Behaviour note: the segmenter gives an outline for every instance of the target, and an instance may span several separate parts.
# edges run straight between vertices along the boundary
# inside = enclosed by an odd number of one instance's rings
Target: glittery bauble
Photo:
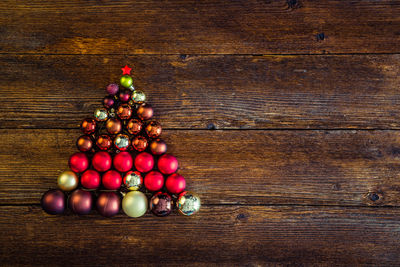
[[[117,149],[123,151],[127,150],[130,144],[129,136],[124,134],[119,134],[115,137],[114,142],[114,144]]]
[[[63,213],[65,209],[66,204],[65,201],[65,197],[64,193],[60,190],[56,189],[52,189],[44,193],[41,200],[41,205],[44,211],[49,214],[54,215]]]
[[[89,165],[89,161],[85,153],[79,152],[72,154],[69,160],[69,166],[72,171],[78,173],[80,173],[86,170],[87,169]]]
[[[156,138],[160,136],[162,131],[161,125],[157,122],[156,121],[152,121],[146,126],[145,130],[148,136],[152,138]]]
[[[90,134],[94,132],[96,127],[96,121],[94,119],[88,118],[86,119],[84,119],[81,124],[81,128],[82,132],[86,134]]]
[[[126,174],[123,180],[124,185],[130,190],[138,190],[142,187],[143,183],[143,179],[141,175],[138,171],[131,171],[127,173]]]
[[[132,86],[133,84],[133,80],[131,76],[127,75],[123,75],[120,79],[120,83],[123,87],[128,88]]]
[[[107,120],[106,124],[106,128],[108,132],[108,133],[113,134],[118,134],[122,129],[122,124],[120,120],[116,118],[111,118]]]
[[[119,212],[120,208],[121,202],[120,198],[117,193],[113,192],[102,192],[98,197],[96,203],[96,207],[99,213],[104,216],[107,217],[111,217],[115,215]]]
[[[129,91],[125,90],[124,91],[120,91],[119,96],[119,98],[121,102],[128,102],[131,97],[131,93]]]
[[[91,150],[93,146],[93,142],[90,136],[85,135],[78,137],[76,144],[78,149],[82,152],[90,151]]]
[[[148,172],[153,169],[154,165],[154,159],[152,155],[146,152],[142,152],[138,154],[135,159],[134,162],[135,167],[138,171],[143,173]]]
[[[143,104],[137,109],[137,114],[140,119],[144,120],[148,120],[152,118],[153,114],[153,109],[150,104],[145,104],[147,103]]]
[[[119,105],[116,111],[117,114],[119,118],[124,119],[124,120],[129,119],[132,115],[132,109],[130,105],[126,104],[123,104]]]
[[[103,106],[108,109],[112,108],[114,106],[115,102],[114,97],[112,96],[107,96],[103,98]]]
[[[146,101],[146,96],[143,91],[139,90],[135,90],[132,94],[132,99],[134,102],[135,103],[140,104]]]
[[[173,194],[178,194],[184,191],[186,186],[186,182],[184,177],[183,176],[176,173],[174,173],[167,177],[166,182],[165,184],[168,191]]]
[[[162,174],[160,172],[156,171],[151,171],[145,176],[144,180],[144,184],[146,188],[150,191],[157,191],[161,189],[163,187],[164,183],[164,178]]]
[[[77,189],[70,195],[68,205],[69,203],[69,207],[73,213],[80,215],[84,215],[89,213],[91,211],[92,207],[93,200],[92,195],[90,192],[82,190],[83,189]]]
[[[148,142],[146,138],[142,136],[137,136],[132,139],[132,144],[135,149],[140,152],[145,150],[147,148],[148,144]]]
[[[138,134],[141,130],[142,128],[142,124],[139,120],[135,119],[130,119],[126,126],[127,130],[130,134],[134,135]]]
[[[159,139],[155,139],[157,140],[153,140],[150,144],[150,149],[153,155],[160,155],[166,153],[167,149],[167,145],[166,144],[163,140]]]
[[[108,112],[106,108],[97,108],[94,113],[94,116],[97,121],[106,121],[108,117]]]
[[[112,159],[109,153],[108,153],[104,151],[100,151],[95,153],[92,159],[92,164],[94,168],[95,169],[100,172],[102,172],[106,171],[110,169],[112,164]]]
[[[176,206],[179,212],[183,215],[189,216],[194,214],[198,212],[201,206],[201,202],[199,196],[193,192],[185,191],[180,194],[176,202]]]
[[[103,150],[107,150],[111,147],[112,143],[112,140],[110,136],[106,135],[100,135],[97,139],[96,144],[99,149]]]
[[[149,204],[149,208],[153,214],[157,216],[162,217],[166,216],[170,214],[172,210],[172,205],[173,205],[172,201],[171,196],[166,193],[158,192],[151,199]]]
[[[158,170],[164,174],[171,174],[175,172],[178,168],[178,162],[176,158],[173,155],[169,154],[163,154],[158,160]]]
[[[121,172],[126,172],[132,169],[133,165],[133,159],[130,153],[128,152],[122,152],[118,153],[114,156],[113,163],[115,169]]]
[[[71,171],[64,171],[59,175],[57,180],[58,186],[61,190],[65,191],[69,191],[73,190],[78,186],[79,182],[78,176],[75,173]]]
[[[138,191],[129,191],[124,197],[122,201],[122,206],[123,210],[128,216],[133,217],[140,217],[144,215],[146,213],[148,205],[148,201],[147,198],[142,192]]]
[[[118,172],[114,170],[110,170],[103,174],[102,179],[102,183],[105,188],[108,189],[112,190],[116,190],[120,188],[122,182],[122,178],[119,172]]]
[[[116,84],[109,84],[106,89],[107,93],[111,95],[115,95],[117,94],[119,90],[119,86]]]
[[[100,175],[97,171],[93,170],[86,170],[81,176],[81,185],[86,188],[89,189],[95,189],[99,187],[100,185],[101,179]]]

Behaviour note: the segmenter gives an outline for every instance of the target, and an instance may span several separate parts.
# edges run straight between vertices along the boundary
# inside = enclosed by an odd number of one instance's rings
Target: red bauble
[[[91,150],[93,146],[93,142],[90,136],[85,135],[78,137],[76,144],[78,149],[82,152],[90,151]]]
[[[88,168],[89,164],[89,161],[87,157],[84,153],[79,152],[72,154],[69,160],[69,165],[71,170],[74,172],[80,173],[84,171]]]
[[[109,153],[102,151],[95,153],[92,160],[92,164],[95,169],[100,172],[102,172],[106,171],[110,169],[112,164],[112,159]]]
[[[97,139],[96,144],[100,150],[106,150],[110,149],[111,145],[112,145],[112,141],[110,136],[103,134],[105,135],[100,135]]]
[[[128,102],[131,96],[131,93],[127,90],[123,90],[125,91],[120,91],[119,96],[119,98],[121,102]]]
[[[154,160],[152,155],[146,152],[140,152],[136,157],[134,163],[135,167],[138,171],[143,173],[148,172],[153,169],[154,165]]]
[[[185,178],[183,176],[176,173],[172,174],[173,175],[168,176],[165,184],[168,191],[173,194],[178,194],[185,190],[186,184]]]
[[[86,134],[90,134],[94,132],[96,127],[96,121],[94,119],[88,118],[86,119],[84,119],[81,124],[81,128],[82,132]]]
[[[115,169],[121,172],[126,172],[132,169],[133,165],[133,159],[129,152],[120,152],[114,156],[113,163]]]
[[[88,189],[95,189],[99,187],[100,185],[101,178],[99,173],[97,171],[93,170],[87,170],[81,175],[81,179],[80,179],[82,186]]]
[[[175,172],[178,168],[178,162],[176,158],[173,155],[169,154],[163,154],[158,160],[158,170],[164,174],[171,174]]]
[[[164,183],[164,178],[162,174],[160,172],[156,171],[151,171],[145,176],[144,183],[146,188],[151,191],[157,191],[161,189],[163,187]]]
[[[122,182],[122,178],[119,172],[118,172],[114,170],[110,170],[103,174],[102,179],[102,183],[105,188],[108,189],[112,190],[116,190],[120,188]]]

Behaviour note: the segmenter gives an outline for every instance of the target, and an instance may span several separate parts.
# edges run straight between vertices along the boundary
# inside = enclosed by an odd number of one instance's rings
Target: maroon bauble
[[[102,150],[106,150],[110,149],[110,148],[112,144],[112,140],[110,136],[106,135],[100,135],[97,139],[96,144],[98,148]]]
[[[128,152],[120,152],[114,156],[113,163],[115,169],[121,172],[126,172],[132,169],[133,165],[133,159],[130,153]]]
[[[121,91],[120,90],[119,97],[120,101],[123,102],[128,102],[131,96],[131,93],[129,91],[125,90]]]
[[[92,159],[92,164],[94,168],[95,169],[100,172],[102,172],[106,171],[110,169],[112,164],[112,159],[109,153],[108,153],[104,151],[100,151],[95,153]]]
[[[165,184],[168,191],[173,194],[178,194],[184,191],[186,184],[185,178],[183,176],[176,173],[174,173],[169,176],[168,176]]]
[[[105,188],[111,190],[116,190],[120,188],[122,182],[122,178],[119,172],[118,172],[114,170],[110,170],[103,174],[102,179],[102,183]]]
[[[164,174],[171,174],[175,172],[178,168],[178,162],[176,158],[173,155],[169,154],[163,154],[158,160],[158,170]]]
[[[116,113],[118,116],[120,118],[124,120],[129,119],[132,115],[132,109],[130,105],[126,104],[123,104],[119,105],[116,111]]]
[[[156,171],[151,171],[145,176],[144,180],[144,184],[147,189],[151,191],[157,191],[161,189],[163,187],[164,183],[164,178],[162,174],[160,172]]]
[[[76,144],[78,149],[82,152],[86,152],[91,150],[93,146],[93,142],[90,136],[85,135],[78,137]]]
[[[137,136],[132,139],[132,144],[135,149],[140,152],[145,150],[147,148],[148,144],[148,142],[146,138],[142,136]]]
[[[121,132],[122,128],[122,124],[120,120],[116,118],[111,118],[107,120],[106,124],[106,128],[108,132],[108,133],[113,134],[117,134]]]
[[[107,96],[103,98],[103,106],[108,109],[112,108],[114,106],[115,102],[114,97],[110,95],[111,96]]]
[[[106,89],[107,93],[111,95],[115,95],[117,94],[119,90],[119,86],[116,84],[109,84]]]
[[[148,136],[152,138],[156,138],[160,136],[162,131],[161,125],[157,122],[156,121],[152,121],[146,126],[145,130]]]
[[[98,197],[96,202],[96,206],[99,213],[104,216],[107,217],[111,217],[115,215],[119,212],[120,208],[121,201],[119,196],[114,192],[102,192]]]
[[[87,169],[89,165],[89,161],[85,153],[79,152],[72,154],[69,160],[69,166],[72,171],[78,173],[80,173],[86,170]]]
[[[65,209],[65,196],[63,192],[61,190],[57,189],[51,189],[44,193],[41,199],[41,205],[44,211],[49,214],[54,215],[63,213]]]
[[[73,213],[80,215],[84,215],[90,213],[90,212],[92,208],[92,204],[93,200],[92,195],[90,192],[80,189],[77,189],[70,195],[68,205],[69,203],[69,207]]]
[[[149,203],[149,207],[152,213],[157,216],[162,217],[169,215],[171,213],[173,205],[172,199],[170,195],[166,193],[159,192],[155,194],[154,194]]]
[[[146,152],[140,152],[136,157],[134,163],[135,167],[138,171],[143,173],[148,172],[153,169],[154,165],[154,159],[152,155]]]
[[[153,155],[161,155],[165,153],[166,153],[167,149],[167,145],[166,144],[163,140],[159,139],[155,139],[157,140],[153,140],[150,144],[150,149]]]
[[[144,120],[148,120],[152,118],[153,114],[153,109],[150,104],[144,103],[146,104],[142,104],[137,110],[137,114],[140,119]]]
[[[80,180],[83,187],[87,188],[88,189],[95,189],[99,187],[100,185],[101,179],[100,175],[97,171],[93,170],[86,170],[81,176]]]
[[[126,126],[127,131],[131,134],[134,135],[138,134],[141,130],[142,128],[142,124],[139,120],[135,119],[130,119]]]
[[[94,132],[96,128],[96,122],[95,120],[90,118],[87,118],[83,120],[81,124],[81,129],[84,134],[90,134]]]

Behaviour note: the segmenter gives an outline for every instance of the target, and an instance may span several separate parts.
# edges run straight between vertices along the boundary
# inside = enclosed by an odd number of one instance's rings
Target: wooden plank
[[[40,206],[24,207],[0,207],[0,227],[2,233],[0,237],[2,265],[76,266],[123,265],[173,265],[222,265],[226,266],[279,264],[331,266],[395,266],[399,263],[400,213],[397,209],[313,207],[275,207],[251,206],[247,207],[225,206],[204,206],[198,216],[185,218],[175,214],[165,218],[157,218],[149,214],[139,219],[132,219],[122,214],[107,220],[96,213],[83,217],[73,216],[50,216],[41,211]]]
[[[110,54],[169,54],[173,53],[206,54],[223,54],[338,53],[399,53],[400,2],[391,0],[357,1],[336,1],[298,0],[262,1],[252,0],[230,1],[215,0],[203,1],[136,1],[100,2],[77,0],[41,1],[37,0],[20,3],[10,0],[0,2],[0,19],[1,27],[0,52],[5,53],[27,53]]]
[[[275,128],[336,129],[345,128],[400,129],[400,102],[398,86],[400,82],[400,55],[318,56],[198,56],[183,58],[176,56],[134,56],[130,57],[112,56],[33,56],[29,55],[17,56],[1,55],[0,59],[1,91],[0,128],[67,128],[76,127],[83,118],[91,115],[96,106],[100,106],[105,93],[104,88],[108,83],[118,81],[121,66],[128,64],[133,66],[137,88],[144,90],[148,95],[149,102],[155,107],[156,116],[165,128],[235,129],[239,128],[271,129]]]
[[[169,147],[169,152],[177,156],[180,163],[179,172],[186,177],[189,189],[199,193],[206,204],[300,204],[323,205],[387,205],[398,206],[400,202],[399,158],[400,144],[400,132],[396,131],[202,131],[195,130],[178,131],[169,130],[162,133]],[[23,204],[38,203],[43,192],[50,188],[56,187],[56,177],[66,169],[69,156],[76,151],[75,140],[81,133],[77,130],[0,130],[0,204]]]

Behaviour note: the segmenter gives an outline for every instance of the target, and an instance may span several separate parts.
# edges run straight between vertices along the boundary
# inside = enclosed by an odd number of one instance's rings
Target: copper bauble
[[[127,150],[130,144],[129,136],[128,136],[124,134],[120,134],[116,136],[114,140],[114,144],[117,149],[122,151]]]
[[[132,115],[132,109],[130,105],[126,104],[122,104],[120,105],[119,105],[116,111],[118,117],[125,120],[125,119],[129,119]]]
[[[146,138],[142,136],[137,136],[132,139],[132,144],[135,149],[140,152],[145,150],[147,148],[148,144],[148,142]]]
[[[86,119],[84,119],[81,124],[81,128],[82,132],[86,134],[90,134],[94,132],[96,127],[96,121],[94,119],[88,118]]]
[[[150,149],[153,155],[160,155],[166,153],[167,149],[167,145],[166,144],[163,140],[159,139],[155,139],[157,140],[153,140],[150,144]]]
[[[155,194],[154,194],[149,203],[149,208],[153,214],[157,216],[162,217],[166,216],[170,214],[172,210],[172,205],[173,203],[171,197],[166,193],[159,192]]]
[[[78,149],[82,152],[90,151],[91,150],[93,146],[93,142],[90,136],[85,135],[78,137],[76,144]]]
[[[138,117],[143,120],[148,120],[152,118],[153,114],[153,109],[150,104],[143,104],[138,108],[137,113]]]
[[[122,124],[120,120],[116,118],[111,118],[107,120],[106,124],[106,128],[108,132],[108,133],[113,134],[118,134],[122,129]]]
[[[145,130],[149,137],[154,138],[160,137],[162,130],[160,123],[156,122],[157,121],[152,121],[146,126]]]
[[[92,209],[93,199],[92,195],[90,192],[80,189],[76,189],[69,197],[69,202],[68,200],[69,207],[73,213],[80,215],[84,215],[90,213],[91,209]]]
[[[139,120],[135,119],[132,119],[127,123],[126,128],[129,133],[134,135],[138,134],[141,130],[142,128],[142,124]]]
[[[102,192],[98,197],[96,202],[96,206],[99,213],[104,216],[107,217],[111,217],[115,215],[119,212],[121,204],[121,200],[118,194],[114,192]]]
[[[110,136],[106,135],[100,135],[97,139],[96,144],[99,149],[103,150],[107,150],[111,147],[112,143],[112,140]]]

